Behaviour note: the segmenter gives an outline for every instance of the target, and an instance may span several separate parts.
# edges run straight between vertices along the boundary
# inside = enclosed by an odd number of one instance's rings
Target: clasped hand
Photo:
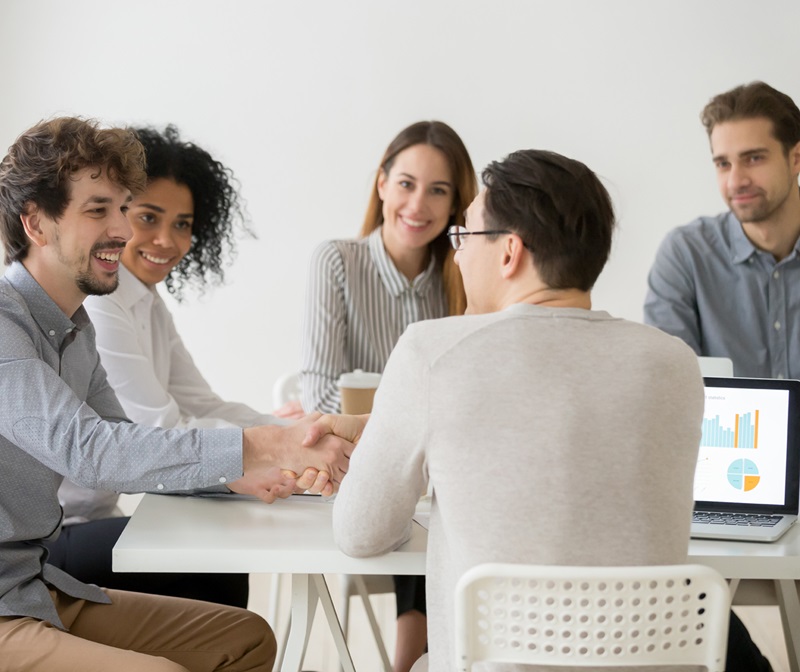
[[[368,416],[343,416],[312,413],[292,425],[286,426],[269,425],[243,429],[243,477],[228,485],[233,492],[254,495],[269,503],[298,491],[329,496],[335,492],[348,470],[350,456],[362,434]]]

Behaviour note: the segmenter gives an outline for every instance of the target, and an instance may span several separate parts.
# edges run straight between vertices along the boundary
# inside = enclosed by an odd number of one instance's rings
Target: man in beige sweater
[[[487,562],[595,565],[669,564],[686,561],[693,496],[692,489],[704,402],[703,384],[694,353],[682,342],[655,329],[592,310],[590,292],[610,253],[614,216],[609,195],[592,171],[582,164],[551,152],[526,150],[489,165],[482,175],[486,188],[467,210],[466,228],[451,227],[450,234],[467,293],[468,315],[423,322],[410,326],[391,355],[374,406],[334,506],[334,531],[337,542],[348,555],[367,556],[385,553],[407,540],[415,505],[430,483],[433,487],[427,570],[429,670],[455,670],[453,617],[454,587],[459,577],[472,566]]]

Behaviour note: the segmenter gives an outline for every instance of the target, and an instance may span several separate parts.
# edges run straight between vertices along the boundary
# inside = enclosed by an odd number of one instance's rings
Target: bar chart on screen
[[[707,417],[703,419],[701,445],[711,447],[718,447],[752,449],[758,449],[759,420],[760,416],[758,409],[742,414],[737,413],[724,425],[720,419],[720,415],[716,415],[712,418]]]
[[[773,496],[783,496],[788,424],[788,392],[784,390],[737,388],[718,388],[706,386],[705,406],[700,432],[700,446],[695,477],[695,498],[702,501],[765,503]]]

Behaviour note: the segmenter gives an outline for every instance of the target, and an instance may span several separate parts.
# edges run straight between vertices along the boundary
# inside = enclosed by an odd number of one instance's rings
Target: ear
[[[19,215],[26,235],[33,245],[40,247],[44,247],[47,243],[47,236],[42,226],[42,222],[44,214],[35,203],[29,202],[25,206],[25,211]]]
[[[501,277],[504,279],[511,279],[520,273],[524,268],[524,264],[528,263],[528,250],[524,246],[521,238],[516,233],[511,233],[506,238],[502,248],[502,254]]]
[[[379,172],[376,184],[379,197],[383,202],[384,199],[385,185],[388,177],[382,167]]]
[[[790,149],[789,154],[789,159],[792,170],[796,177],[800,172],[800,141],[794,147]]]

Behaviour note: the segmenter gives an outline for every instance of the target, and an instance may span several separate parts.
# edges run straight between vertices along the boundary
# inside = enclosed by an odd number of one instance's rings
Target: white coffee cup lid
[[[357,389],[368,389],[377,388],[381,378],[381,373],[365,372],[361,369],[357,369],[352,372],[347,372],[342,374],[337,383],[339,387],[343,387]]]

